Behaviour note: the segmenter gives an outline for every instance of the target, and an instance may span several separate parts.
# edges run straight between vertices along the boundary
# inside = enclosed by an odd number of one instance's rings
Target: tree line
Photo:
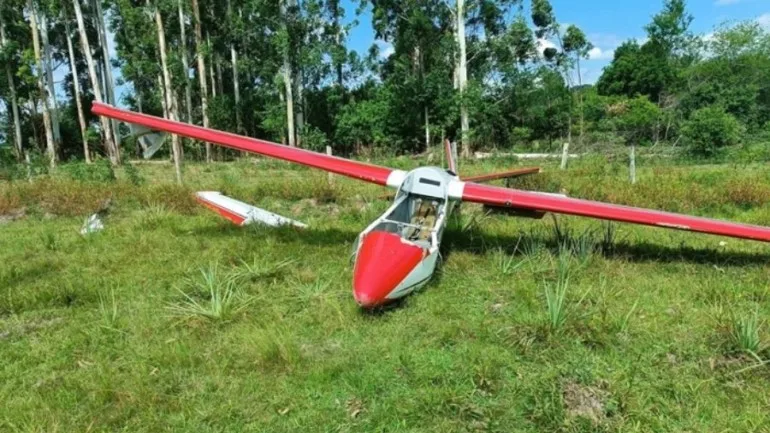
[[[760,142],[770,136],[770,34],[756,22],[726,23],[707,35],[693,34],[685,0],[666,0],[645,28],[646,38],[623,42],[595,85],[584,84],[581,67],[594,48],[586,34],[575,25],[563,25],[548,0],[356,0],[356,17],[349,17],[339,0],[2,0],[0,7],[0,38],[2,62],[3,138],[19,161],[31,152],[42,154],[53,168],[59,160],[108,158],[114,165],[141,152],[142,143],[130,137],[125,126],[92,116],[88,109],[92,100],[126,105],[133,110],[317,150],[330,144],[338,155],[370,152],[419,153],[448,139],[457,140],[464,155],[481,148],[560,149],[566,157],[571,148],[580,152],[602,149],[609,144],[627,144],[633,153],[636,146],[675,145],[697,156],[710,157],[733,145]],[[209,161],[227,156],[209,145],[171,137],[168,148],[180,178],[183,158]],[[386,53],[376,43],[363,55],[350,48],[350,35],[368,7],[376,39],[390,47]],[[64,97],[56,92],[55,74],[66,69]],[[130,88],[118,102],[115,87]]]

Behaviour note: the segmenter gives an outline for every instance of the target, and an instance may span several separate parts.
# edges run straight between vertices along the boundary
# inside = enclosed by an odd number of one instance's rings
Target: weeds
[[[270,278],[276,278],[283,274],[286,268],[296,264],[297,260],[291,259],[287,259],[274,263],[267,262],[256,256],[251,263],[241,260],[241,266],[234,271],[234,275],[241,279],[248,281],[253,281]]]
[[[561,254],[558,259],[557,266],[557,279],[555,283],[545,283],[544,288],[546,303],[547,320],[549,328],[552,332],[558,332],[562,327],[566,320],[566,310],[565,305],[570,279],[570,259],[568,254]]]
[[[738,316],[733,319],[732,331],[731,335],[734,346],[741,352],[755,356],[760,350],[761,343],[759,334],[760,328],[760,321],[757,311],[748,316]]]
[[[55,233],[51,231],[46,231],[40,234],[40,240],[45,249],[49,251],[57,251],[59,245],[57,237]]]
[[[187,284],[195,293],[189,294],[179,290],[185,299],[180,303],[168,306],[167,309],[174,315],[186,318],[201,318],[218,321],[230,320],[251,304],[252,299],[241,294],[237,288],[238,278],[231,274],[223,274],[216,266],[212,266],[207,269],[201,269],[199,278],[189,280]],[[202,293],[199,300],[195,292]]]
[[[529,260],[527,259],[521,260],[517,260],[516,255],[507,254],[506,251],[499,247],[494,253],[495,261],[499,270],[501,275],[512,275],[522,266]],[[515,251],[518,247],[518,243],[515,249]]]
[[[124,162],[123,169],[125,173],[127,178],[132,185],[136,186],[140,186],[145,183],[145,179],[136,168],[135,166],[128,162]]]
[[[112,182],[116,180],[116,176],[109,159],[99,159],[90,165],[83,162],[72,162],[61,165],[60,170],[68,176],[72,180],[84,182],[95,182],[99,183]]]
[[[118,317],[118,304],[116,300],[114,290],[111,289],[109,297],[100,293],[99,296],[99,308],[104,328],[111,329],[116,329]]]
[[[604,226],[602,233],[602,239],[600,243],[600,246],[602,253],[607,254],[614,252],[615,245],[616,231],[616,226],[611,222],[605,222],[603,226]]]

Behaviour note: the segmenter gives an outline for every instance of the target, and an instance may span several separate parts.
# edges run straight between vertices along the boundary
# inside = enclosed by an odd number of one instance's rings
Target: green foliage
[[[214,266],[205,269],[201,269],[198,278],[191,278],[185,284],[191,292],[189,293],[179,290],[184,298],[180,303],[170,305],[166,308],[172,314],[186,319],[201,318],[218,321],[228,321],[246,309],[252,301],[249,297],[244,296],[237,288],[239,281],[236,274],[226,273]]]
[[[116,175],[108,159],[99,158],[93,164],[87,164],[83,162],[71,162],[63,165],[59,168],[63,173],[67,175],[70,179],[87,182],[111,182],[116,180]]]
[[[733,343],[738,351],[756,356],[759,351],[761,346],[760,333],[760,321],[756,310],[753,314],[744,316],[743,315],[735,317],[733,321],[731,334]]]
[[[557,260],[557,265],[556,269],[557,273],[556,282],[544,283],[544,290],[546,301],[547,323],[551,332],[557,332],[562,328],[566,320],[567,311],[566,310],[566,298],[568,293],[570,278],[570,254],[560,254]]]
[[[688,120],[683,124],[682,133],[685,143],[692,155],[700,157],[710,157],[715,155],[720,149],[737,144],[741,138],[741,125],[733,116],[727,113],[720,107],[714,106],[700,109],[694,112]]]
[[[130,183],[136,186],[139,186],[145,183],[145,179],[144,178],[134,165],[129,162],[125,162],[123,165],[123,169],[126,176]]]
[[[610,108],[615,117],[615,122],[616,128],[619,134],[624,137],[627,144],[632,145],[648,144],[654,139],[661,114],[659,107],[653,103],[646,97],[639,97],[629,100],[622,100]]]

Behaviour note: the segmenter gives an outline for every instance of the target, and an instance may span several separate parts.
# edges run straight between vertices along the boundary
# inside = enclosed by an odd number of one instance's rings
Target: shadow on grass
[[[700,264],[741,266],[770,264],[770,253],[753,253],[719,250],[711,248],[699,248],[683,245],[673,247],[647,242],[616,241],[609,245],[595,244],[596,252],[609,259],[620,259],[632,262],[648,262],[671,263],[682,262]],[[462,251],[476,253],[483,253],[495,249],[499,249],[510,255],[525,255],[520,245],[533,244],[553,252],[559,252],[560,245],[556,237],[529,233],[521,233],[517,235],[486,234],[479,230],[464,231],[457,229],[448,228],[442,248],[445,258],[449,257],[453,251]]]
[[[718,250],[711,248],[697,248],[684,245],[673,247],[647,242],[616,241],[609,245],[596,244],[596,251],[609,259],[620,259],[633,262],[646,262],[675,263],[680,262],[726,266],[764,265],[770,262],[770,253],[754,253]],[[443,261],[449,260],[454,251],[458,251],[481,254],[494,250],[499,250],[512,255],[524,255],[521,245],[532,245],[554,252],[559,251],[559,242],[555,237],[543,234],[522,232],[515,234],[489,234],[478,228],[464,230],[459,227],[448,225],[441,248],[441,252]],[[238,227],[223,223],[195,229],[183,233],[211,237],[228,237],[238,236],[255,243],[263,242],[268,239],[286,243],[301,243],[319,246],[352,245],[360,232],[335,228],[313,229],[298,229],[291,227],[274,228],[254,226],[248,227]],[[349,257],[341,257],[342,261]]]

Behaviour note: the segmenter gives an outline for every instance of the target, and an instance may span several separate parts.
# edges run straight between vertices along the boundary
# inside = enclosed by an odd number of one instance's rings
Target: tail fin
[[[143,157],[146,159],[150,159],[160,148],[163,145],[165,137],[167,134],[151,130],[141,126],[129,123],[126,123],[129,127],[131,135],[135,136],[143,150]]]
[[[444,149],[447,162],[447,170],[456,175],[458,174],[457,167],[457,152],[456,143],[451,143],[447,138],[444,143]]]

